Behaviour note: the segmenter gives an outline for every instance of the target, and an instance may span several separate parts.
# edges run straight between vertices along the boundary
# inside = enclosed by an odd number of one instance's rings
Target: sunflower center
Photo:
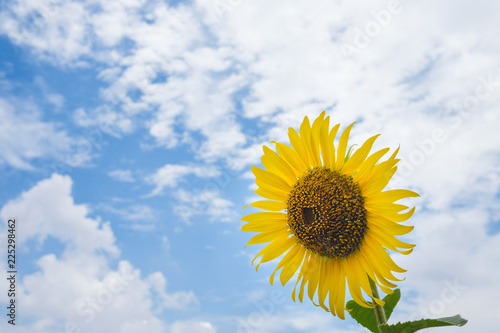
[[[299,178],[295,186],[291,191],[287,203],[287,210],[288,224],[292,231],[305,247],[323,256],[331,258],[341,258],[347,256],[359,248],[363,239],[367,227],[366,210],[364,206],[364,202],[359,185],[353,181],[351,177],[341,174],[326,167],[314,167]]]

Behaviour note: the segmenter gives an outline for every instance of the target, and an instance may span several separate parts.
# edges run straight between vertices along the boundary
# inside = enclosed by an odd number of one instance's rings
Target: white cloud
[[[29,102],[20,101],[16,99],[7,99],[0,97],[0,117],[2,120],[0,127],[0,163],[9,165],[15,168],[30,170],[34,169],[31,162],[37,159],[45,158],[61,159],[64,152],[69,151],[75,144],[75,140],[69,137],[65,131],[61,129],[59,124],[52,122],[47,122],[42,120],[42,113],[38,108]]]
[[[142,231],[146,232],[151,231],[156,229],[156,222],[158,213],[154,209],[147,205],[141,204],[129,204],[125,206],[118,207],[111,205],[103,204],[99,204],[97,207],[103,210],[114,214],[127,221],[132,221],[132,224],[124,224],[125,227],[130,228],[137,231]],[[128,203],[128,200],[124,201]]]
[[[55,107],[55,112],[59,111],[62,106],[63,106],[65,102],[65,97],[60,94],[52,92],[50,88],[45,81],[42,76],[38,75],[34,77],[34,83],[39,89],[42,94],[46,97],[47,101]]]
[[[494,317],[492,310],[494,300],[490,296],[500,277],[496,264],[500,258],[500,233],[488,234],[489,225],[499,213],[494,203],[497,199],[479,192],[480,201],[472,206],[457,206],[453,209],[431,210],[416,215],[414,219],[415,230],[412,236],[417,246],[411,256],[397,257],[397,262],[408,271],[405,275],[407,279],[401,283],[403,299],[400,309],[394,320],[405,320],[427,317],[440,317],[451,316],[459,313],[470,322],[462,329],[468,332],[488,330]],[[417,293],[417,297],[412,300],[407,299],[410,292]],[[480,309],[473,305],[480,300],[483,305]],[[451,329],[443,332],[452,332]]]
[[[314,116],[324,109],[345,127],[350,121],[359,120],[352,133],[353,143],[366,139],[370,134],[383,133],[379,145],[395,147],[401,142],[401,175],[391,186],[417,187],[422,196],[423,217],[415,216],[415,240],[418,246],[413,254],[397,260],[410,270],[406,283],[419,295],[418,305],[402,303],[410,310],[430,304],[446,278],[460,277],[471,288],[445,310],[453,314],[457,311],[474,318],[462,331],[485,331],[494,320],[492,313],[482,309],[496,309],[487,291],[492,290],[499,274],[495,264],[499,236],[486,234],[487,224],[499,217],[489,210],[496,205],[500,178],[497,131],[499,124],[500,93],[497,83],[491,85],[491,95],[467,110],[482,79],[492,75],[495,82],[499,80],[499,44],[497,36],[499,2],[488,1],[401,2],[401,12],[392,15],[390,23],[368,36],[368,26],[377,27],[375,13],[389,9],[386,1],[366,1],[346,3],[297,1],[293,2],[245,1],[231,7],[224,17],[218,17],[213,0],[197,0],[192,7],[181,4],[172,8],[163,3],[128,2],[121,4],[101,3],[102,11],[93,11],[84,3],[64,3],[59,10],[73,10],[67,15],[55,15],[53,20],[45,20],[36,38],[27,38],[33,33],[23,35],[24,20],[35,3],[22,1],[10,6],[13,12],[5,11],[0,14],[0,29],[19,45],[27,45],[37,54],[77,67],[90,56],[103,68],[99,78],[110,84],[101,91],[103,99],[113,106],[75,112],[75,122],[81,126],[97,126],[103,119],[120,134],[131,133],[141,121],[158,145],[171,148],[190,141],[197,157],[207,161],[223,158],[234,170],[259,161],[261,142],[286,139],[284,127],[298,125],[304,115]],[[176,213],[188,220],[201,214],[229,220],[231,203],[215,191],[178,190]],[[150,195],[157,195],[166,189],[174,189],[189,176],[206,177],[204,167],[168,164],[147,179],[156,186]],[[2,157],[11,165],[27,168],[31,155],[25,154]],[[435,129],[442,129],[448,139],[428,145]],[[352,56],[346,57],[341,48],[349,43],[358,49]],[[15,142],[8,143],[22,153],[28,147]],[[306,329],[301,323],[288,321],[287,327]],[[269,330],[278,330],[277,324],[269,324]],[[127,38],[129,47],[118,46]],[[464,262],[475,268],[463,270]],[[45,144],[33,144],[44,151]],[[486,304],[480,309],[473,306],[477,303]],[[451,229],[454,237],[445,237]]]
[[[154,220],[155,218],[155,213],[152,209],[151,207],[144,205],[133,205],[135,206],[131,206],[129,210],[125,212],[124,218],[126,216],[127,219],[134,220]]]
[[[104,105],[91,110],[86,110],[83,108],[75,109],[73,116],[74,121],[78,126],[90,128],[104,132],[115,137],[119,137],[124,134],[128,134],[132,132],[134,128],[132,121],[128,118],[116,111],[110,106]]]
[[[145,280],[141,279],[139,270],[133,268],[131,264],[126,261],[121,261],[116,271],[110,268],[102,257],[90,257],[83,262],[80,257],[69,257],[65,259],[58,259],[54,254],[48,254],[40,258],[37,263],[39,269],[35,274],[26,275],[19,287],[22,292],[17,299],[22,299],[25,314],[36,320],[34,325],[41,325],[46,321],[45,330],[50,331],[61,331],[66,326],[80,328],[82,332],[101,332],[113,330],[118,330],[124,332],[140,332],[144,330],[150,330],[154,332],[163,332],[165,325],[151,311],[152,286]]]
[[[59,109],[64,105],[65,101],[64,97],[62,95],[54,93],[50,93],[47,97],[48,101],[56,107],[56,109]]]
[[[178,189],[175,196],[177,202],[174,207],[174,213],[182,218],[185,223],[190,224],[192,218],[199,216],[207,216],[211,221],[226,222],[232,222],[238,219],[236,212],[231,208],[235,205],[230,201],[223,198],[221,192],[216,190],[211,190],[189,191],[182,189]]]
[[[200,333],[216,333],[215,329],[210,322],[202,321],[193,321],[187,322],[179,321],[174,323],[171,328],[170,333],[189,333],[193,332]]]
[[[206,166],[183,165],[173,164],[166,164],[155,172],[154,174],[146,178],[147,182],[155,185],[155,189],[148,196],[155,196],[161,194],[165,188],[176,188],[179,183],[183,182],[185,177],[189,175],[194,175],[200,178],[209,178],[217,176],[220,173],[215,168]]]
[[[171,245],[169,240],[168,237],[164,236],[163,235],[162,240],[161,246],[167,253],[170,249]]]
[[[26,243],[30,240],[34,239],[41,243],[49,236],[55,237],[65,243],[67,248],[91,253],[102,250],[115,255],[120,252],[114,243],[115,240],[109,222],[103,223],[99,220],[95,220],[88,217],[90,212],[86,205],[75,204],[71,195],[72,181],[70,177],[54,174],[48,179],[42,180],[29,190],[21,194],[17,199],[9,201],[0,211],[0,215],[4,217],[11,216],[17,216],[24,221],[19,227],[19,239],[20,243]]]
[[[246,316],[237,318],[238,323],[237,328],[238,332],[250,332],[275,333],[292,331],[297,332],[325,333],[334,331],[344,333],[358,333],[364,332],[367,330],[358,325],[346,328],[346,322],[342,321],[321,309],[317,309],[313,307],[308,310],[301,306],[281,306],[286,302],[271,302],[268,298],[260,301],[254,302],[256,308]]]
[[[135,180],[132,175],[132,171],[130,170],[113,170],[108,173],[109,176],[114,179],[118,181],[125,182],[135,182]]]
[[[175,127],[179,125],[189,132],[200,133],[207,140],[198,147],[200,156],[207,159],[221,158],[247,141],[233,114],[234,108],[233,95],[249,81],[239,70],[233,70],[235,49],[228,47],[207,47],[202,42],[210,38],[200,23],[199,14],[190,7],[180,4],[171,8],[163,3],[151,3],[147,5],[148,12],[143,15],[144,7],[141,1],[131,4],[110,4],[103,2],[53,4],[47,1],[39,4],[23,1],[14,5],[9,5],[3,13],[0,29],[18,45],[28,45],[41,56],[66,65],[81,66],[89,57],[111,67],[102,71],[101,78],[105,80],[113,79],[110,86],[102,90],[102,95],[112,106],[112,110],[120,109],[120,115],[104,106],[91,111],[78,110],[74,117],[78,125],[87,126],[107,122],[123,133],[129,133],[132,129],[133,117],[158,107],[158,111],[145,119],[153,138],[161,145],[172,147],[179,143],[178,137],[182,135]],[[133,46],[129,49],[117,46],[126,38]],[[159,74],[167,75],[166,82],[153,82]],[[32,24],[25,23],[31,16],[40,17]],[[72,40],[64,42],[64,35]],[[124,69],[118,70],[117,65]],[[57,49],[57,53],[50,52]]]
[[[471,77],[477,76],[498,67],[498,43],[492,42],[488,21],[495,22],[493,5],[485,0],[471,9],[467,2],[446,2],[437,7],[429,2],[411,3],[401,2],[397,10],[383,1],[346,4],[319,3],[312,6],[305,0],[289,4],[258,1],[226,4],[227,14],[220,16],[211,0],[198,0],[192,6],[181,4],[171,7],[163,3],[148,3],[138,1],[116,4],[100,2],[52,4],[45,2],[37,5],[23,0],[3,13],[3,31],[17,43],[29,45],[40,53],[77,64],[87,55],[105,66],[100,77],[111,84],[102,90],[102,95],[118,112],[101,108],[77,117],[80,126],[106,116],[124,133],[130,133],[137,118],[145,122],[151,136],[160,144],[170,148],[180,144],[187,133],[202,134],[202,140],[195,145],[197,156],[207,160],[239,158],[237,151],[256,140],[235,117],[238,102],[242,102],[244,115],[252,119],[256,117],[271,126],[266,134],[282,133],[282,115],[301,118],[306,114],[312,115],[325,109],[334,110],[336,119],[345,123],[361,116],[372,130],[380,130],[389,118],[397,118],[398,124],[407,119],[399,116],[410,112],[417,115],[447,104],[454,96],[461,95]],[[27,25],[23,19],[36,10],[43,18],[37,27],[42,38],[20,38],[20,32]],[[447,11],[448,6],[453,6],[457,18],[463,12],[470,12],[471,16],[460,20],[451,18]],[[341,48],[349,43],[358,49],[352,57],[346,58]],[[381,12],[389,13],[388,22],[381,22]],[[414,30],[424,17],[427,24]],[[124,48],[120,43],[126,39],[130,43]],[[410,35],[412,45],[405,45]],[[485,8],[491,9],[485,16]]]
[[[89,217],[89,209],[84,204],[75,204],[71,192],[72,181],[70,177],[53,174],[51,178],[41,181],[15,199],[8,202],[0,211],[0,215],[4,221],[9,217],[15,217],[18,221],[17,232],[19,243],[26,252],[31,254],[30,249],[31,240],[38,240],[41,244],[49,235],[63,244],[64,248],[61,254],[46,253],[35,261],[35,272],[24,274],[23,279],[18,281],[18,298],[23,304],[23,315],[32,318],[33,322],[24,328],[42,332],[52,332],[64,330],[66,326],[80,328],[82,332],[106,332],[110,331],[131,332],[165,332],[166,325],[156,315],[164,309],[188,309],[199,304],[192,291],[166,292],[166,280],[162,273],[154,272],[145,277],[141,277],[141,272],[126,260],[121,260],[115,270],[109,263],[110,256],[116,257],[120,252],[109,224]],[[2,278],[0,285],[2,289],[7,290],[6,280]],[[0,300],[5,303],[8,297],[3,293]],[[5,238],[5,228],[0,233]],[[0,325],[7,325],[3,321]]]
[[[168,294],[165,292],[166,288],[166,280],[163,274],[157,272],[152,274],[148,277],[148,281],[151,285],[155,293],[155,297],[159,299],[159,306],[158,310],[160,311],[165,308],[166,309],[171,309],[184,310],[193,309],[199,307],[199,303],[196,297],[192,291],[181,291]]]
[[[0,13],[0,32],[8,35],[17,45],[30,46],[36,54],[46,59],[65,64],[83,65],[84,63],[77,58],[90,53],[92,44],[87,26],[87,12],[85,7],[82,3],[53,1],[48,0],[39,2],[23,1],[11,3],[2,2],[3,9]]]

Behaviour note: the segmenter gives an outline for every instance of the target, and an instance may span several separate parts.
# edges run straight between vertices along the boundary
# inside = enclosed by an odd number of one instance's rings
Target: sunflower
[[[370,150],[379,135],[372,136],[352,153],[352,147],[348,150],[348,139],[353,123],[343,131],[336,147],[334,143],[340,124],[330,129],[329,120],[323,111],[311,126],[307,116],[303,119],[299,132],[290,127],[288,134],[291,146],[272,141],[276,146],[276,152],[265,146],[261,160],[265,169],[252,166],[258,188],[254,192],[267,200],[256,201],[248,205],[266,211],[245,215],[242,220],[248,222],[242,226],[242,231],[258,232],[246,245],[268,243],[254,258],[262,257],[258,265],[282,257],[270,278],[271,285],[277,271],[281,269],[279,277],[283,286],[298,272],[292,295],[294,302],[298,290],[298,299],[302,302],[305,291],[314,304],[344,319],[346,285],[354,301],[363,307],[372,308],[372,304],[365,300],[363,292],[379,305],[385,304],[372,291],[370,284],[376,284],[385,294],[391,294],[396,286],[393,281],[402,281],[394,276],[393,272],[402,273],[406,271],[395,264],[386,249],[405,254],[411,253],[414,245],[403,242],[394,236],[410,233],[413,227],[400,224],[412,216],[415,209],[394,202],[404,198],[419,196],[416,192],[402,189],[382,191],[396,171],[398,148],[386,161],[379,161],[390,149],[385,148],[370,154]]]

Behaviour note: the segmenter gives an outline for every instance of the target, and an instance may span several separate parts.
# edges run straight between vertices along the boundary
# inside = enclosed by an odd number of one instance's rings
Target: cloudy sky
[[[241,232],[242,206],[255,199],[251,166],[259,163],[263,144],[273,148],[270,140],[286,140],[287,127],[298,127],[304,116],[315,117],[323,110],[344,127],[356,120],[351,142],[361,143],[373,134],[382,133],[376,148],[401,146],[402,163],[390,187],[412,189],[420,193],[411,223],[416,229],[405,239],[418,245],[410,256],[393,255],[396,262],[408,270],[400,285],[404,297],[393,316],[394,321],[460,314],[470,322],[462,328],[437,328],[428,332],[489,332],[498,322],[500,239],[500,42],[498,38],[500,1],[312,1],[214,0],[171,1],[149,0],[2,0],[0,10],[0,240],[3,250],[0,270],[6,271],[6,221],[12,217],[18,218],[18,314],[16,328],[7,325],[4,313],[0,325],[1,332],[68,332],[231,333],[235,332],[288,333],[364,332],[351,319],[339,320],[308,302],[295,304],[290,297],[292,286],[269,285],[269,275],[276,263],[264,265],[256,272],[249,262],[261,247],[243,248],[251,235]],[[7,280],[0,279],[0,306],[7,306]]]

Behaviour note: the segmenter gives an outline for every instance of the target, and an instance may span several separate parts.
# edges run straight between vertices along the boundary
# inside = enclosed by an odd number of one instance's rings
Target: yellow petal
[[[386,234],[380,227],[376,225],[372,225],[370,230],[374,235],[379,243],[385,247],[391,250],[396,251],[402,254],[408,254],[412,252],[412,248],[416,246],[414,244],[410,244],[403,242],[392,235]],[[397,249],[400,248],[411,249],[406,251]]]
[[[286,251],[292,247],[296,242],[296,237],[287,237],[290,236],[284,233],[282,236],[280,236],[261,250],[252,261],[252,265],[255,259],[262,255],[262,258],[259,264],[257,265],[256,270],[258,270],[258,268],[262,263],[270,261],[282,255]]]
[[[374,194],[369,197],[365,199],[365,203],[382,203],[393,202],[404,198],[411,197],[417,197],[421,196],[417,193],[409,190],[403,189],[398,189],[394,190],[390,190],[381,192]]]
[[[380,134],[370,137],[358,150],[355,151],[355,152],[349,159],[342,170],[342,174],[351,175],[356,172],[359,167],[368,155],[375,141]]]
[[[290,185],[285,182],[282,178],[268,171],[262,169],[252,165],[252,171],[256,177],[256,183],[262,188],[261,184],[265,184],[273,187],[286,193],[288,193],[291,189]]]
[[[291,166],[295,173],[296,177],[300,177],[308,168],[302,160],[296,151],[286,145],[280,143],[276,143],[276,148],[279,155]]]
[[[370,178],[366,182],[362,181],[359,182],[362,192],[364,196],[368,197],[383,190],[387,185],[397,169],[397,167],[393,167],[385,172],[378,173],[376,177]],[[372,173],[376,173],[377,165]]]
[[[359,256],[359,262],[362,267],[362,268],[368,275],[381,289],[384,293],[388,294],[392,294],[394,292],[389,288],[387,287],[383,284],[378,281],[377,282],[376,272],[373,268],[370,262],[368,262],[364,256],[360,255]],[[389,284],[393,285],[395,287],[397,286],[389,282]],[[360,252],[363,251],[361,248]]]
[[[321,166],[321,162],[319,152],[319,137],[321,125],[323,124],[325,112],[323,111],[320,116],[316,118],[312,125],[309,140],[304,142],[307,142],[306,146],[308,146],[311,158],[310,159],[313,167]]]
[[[291,234],[288,231],[288,226],[284,225],[283,225],[274,230],[272,230],[265,232],[260,233],[252,237],[245,246],[258,244],[271,242],[271,241],[275,240],[278,236],[286,234],[287,235]]]
[[[376,303],[382,306],[385,305],[385,302],[377,298],[374,298],[373,295],[368,277],[367,273],[368,272],[364,270],[361,260],[362,262],[364,260],[360,257],[354,256],[350,257],[353,259],[351,263],[355,272],[356,272],[358,278],[360,283],[360,285],[367,295],[373,299]]]
[[[285,255],[280,261],[278,265],[270,277],[270,282],[273,286],[275,273],[281,268],[290,263],[291,260],[296,257],[297,254],[302,247],[300,244],[296,243]]]
[[[286,162],[276,153],[272,150],[265,146],[263,146],[264,154],[261,158],[261,160],[266,169],[281,177],[286,181],[288,185],[292,186],[297,182],[297,178],[293,169],[290,165]]]
[[[397,222],[403,222],[409,219],[413,214],[415,210],[415,207],[414,207],[409,211],[405,213],[397,214],[396,213],[386,214],[384,216],[392,221]]]
[[[383,155],[385,155],[389,150],[389,148],[384,148],[370,155],[360,166],[353,178],[353,181],[358,182],[364,179],[370,175],[375,165]]]
[[[306,252],[306,256],[304,260],[303,264],[299,272],[299,275],[296,282],[292,295],[292,298],[295,302],[295,298],[296,288],[299,282],[302,280],[301,287],[300,285],[299,300],[301,302],[303,302],[303,298],[304,286],[307,282],[307,278],[311,271],[313,266],[313,262],[311,258],[314,256],[311,252],[309,253]]]
[[[343,166],[345,161],[346,154],[348,142],[348,139],[352,126],[356,123],[354,122],[345,129],[340,138],[339,143],[336,160],[336,165],[335,169],[338,170],[342,169]]]
[[[334,263],[338,277],[336,281],[335,306],[335,310],[339,318],[345,319],[344,313],[345,307],[345,303],[346,281],[346,276],[344,268],[341,262],[335,259]]]
[[[322,162],[324,166],[329,167],[330,160],[330,156],[332,152],[333,140],[331,144],[330,145],[328,140],[329,128],[329,123],[330,117],[328,116],[325,120],[321,126],[319,134],[319,141],[322,159]]]
[[[356,303],[363,307],[368,308],[373,308],[373,306],[368,303],[363,297],[360,287],[360,282],[355,269],[351,262],[353,258],[349,258],[342,263],[346,272],[347,282],[349,287],[349,291],[351,296]]]
[[[369,204],[365,203],[364,207],[368,212],[382,215],[386,213],[399,213],[400,211],[407,210],[409,207],[405,205],[398,204],[392,203],[382,203],[372,204],[374,203]]]
[[[256,212],[258,213],[254,213],[246,215],[241,218],[242,221],[251,222],[257,221],[278,220],[285,221],[286,223],[287,216],[285,213],[273,212]]]
[[[335,317],[336,313],[336,301],[337,293],[339,292],[337,287],[339,278],[339,273],[338,275],[336,260],[330,260],[330,262],[327,268],[329,271],[329,275],[330,277],[328,285],[327,284],[328,290],[328,298],[330,311]]]
[[[403,273],[407,271],[396,265],[385,249],[382,248],[373,238],[369,232],[365,236],[365,246],[370,249],[370,255],[374,255],[377,259],[381,260],[384,265],[389,269],[395,272]]]
[[[360,287],[364,290],[367,295],[371,297],[373,296],[369,282],[367,272],[365,272],[360,262],[360,258],[354,255],[351,255],[348,260],[350,261],[350,268],[351,266],[353,272],[358,278],[360,283]]]
[[[315,265],[315,269],[311,272],[308,283],[308,295],[312,302],[316,305],[314,302],[314,296],[318,286],[319,281],[320,267],[320,263],[321,257],[320,255],[316,255],[315,261],[316,261]]]
[[[359,255],[363,258],[365,263],[369,265],[373,270],[375,276],[378,279],[373,281],[379,281],[379,285],[383,291],[387,294],[392,293],[392,290],[388,288],[394,288],[398,286],[386,279],[385,275],[387,275],[394,281],[398,280],[392,274],[389,269],[388,269],[376,260],[370,257],[366,251],[361,250]],[[379,268],[381,267],[385,268],[384,272]],[[384,291],[384,288],[389,289]]]
[[[388,160],[380,163],[374,166],[370,174],[362,179],[359,179],[360,186],[365,187],[369,187],[373,183],[379,181],[385,181],[385,185],[389,182],[396,170],[396,168],[392,168],[401,160],[397,159],[389,158]],[[381,188],[377,191],[374,191],[373,193],[381,191],[385,186]]]
[[[390,159],[395,159],[395,158],[399,151],[400,147],[399,146],[391,156]]]
[[[270,211],[281,211],[286,209],[287,208],[287,204],[283,202],[281,202],[270,200],[259,200],[261,201],[256,201],[248,205],[253,207]],[[246,205],[244,208],[247,207]]]
[[[305,151],[306,155],[307,153],[309,163],[305,163],[309,166],[312,166],[313,162],[311,153],[309,145],[311,129],[310,123],[308,117],[306,116],[303,121],[299,129],[300,137],[302,141],[304,143]]]
[[[320,275],[318,291],[318,297],[319,305],[325,310],[329,312],[330,312],[328,308],[325,304],[325,300],[328,292],[328,285],[331,280],[330,271],[331,260],[325,260],[325,258],[321,258],[320,269]]]
[[[371,213],[367,213],[368,228],[370,228],[374,225],[380,226],[384,230],[389,234],[394,235],[403,235],[410,232],[415,228],[412,226],[408,226],[399,224],[388,219],[383,216]]]
[[[266,232],[280,229],[287,228],[288,225],[287,225],[286,221],[278,220],[265,220],[263,221],[257,221],[244,224],[241,229],[242,231],[251,232]]]
[[[310,152],[309,154],[303,138],[301,138],[294,128],[289,128],[288,136],[292,147],[295,152],[297,153],[300,158],[302,162],[307,168],[311,166],[311,162],[309,159]]]
[[[280,280],[283,286],[289,281],[296,272],[301,265],[303,261],[305,255],[305,251],[303,247],[299,244],[297,245],[300,245],[300,249],[298,252],[283,269],[280,275]]]
[[[264,198],[282,202],[286,202],[288,195],[285,195],[284,192],[280,191],[281,192],[270,191],[266,188],[257,188],[259,189],[252,191],[255,193]]]
[[[289,196],[289,192],[291,191],[285,191],[276,187],[273,186],[268,183],[258,179],[256,179],[255,182],[259,187],[268,192],[276,195],[282,198],[286,198]],[[278,201],[286,201],[282,199]]]
[[[330,159],[329,166],[331,170],[335,169],[336,160],[335,153],[335,148],[334,141],[337,133],[340,126],[340,124],[336,124],[332,129],[329,134],[327,143],[330,148],[331,146]]]

